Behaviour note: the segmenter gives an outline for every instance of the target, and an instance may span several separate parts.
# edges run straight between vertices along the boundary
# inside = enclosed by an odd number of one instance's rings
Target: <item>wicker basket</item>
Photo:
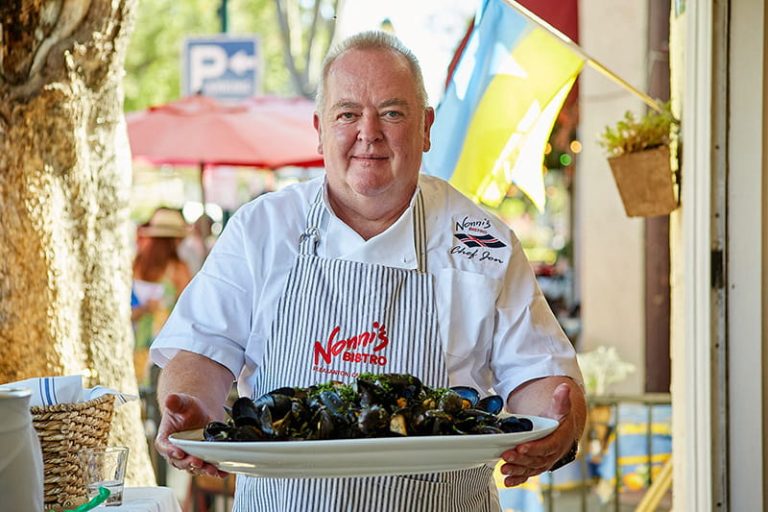
[[[52,509],[59,512],[67,508],[73,508],[87,501],[86,493],[78,458],[78,451],[84,448],[101,447],[107,446],[114,406],[114,395],[104,395],[91,401],[76,403],[59,404],[50,406],[35,406],[30,408],[33,418],[33,424],[41,444],[44,466],[44,500],[45,510]]]

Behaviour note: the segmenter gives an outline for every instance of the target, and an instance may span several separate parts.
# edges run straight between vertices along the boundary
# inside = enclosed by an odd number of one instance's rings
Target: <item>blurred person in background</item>
[[[191,233],[183,239],[178,248],[178,252],[180,259],[186,263],[192,275],[196,274],[201,268],[215,241],[215,233],[221,229],[211,217],[204,212],[199,218],[192,223]]]
[[[162,327],[181,293],[191,279],[191,273],[188,266],[180,257],[178,251],[179,245],[189,232],[188,227],[181,213],[177,210],[166,208],[159,208],[153,214],[148,222],[140,226],[137,231],[137,252],[133,264],[133,283],[132,292],[136,300],[132,300],[132,317],[135,339],[134,363],[139,384],[146,384],[149,377],[149,367],[148,352],[150,344]]]

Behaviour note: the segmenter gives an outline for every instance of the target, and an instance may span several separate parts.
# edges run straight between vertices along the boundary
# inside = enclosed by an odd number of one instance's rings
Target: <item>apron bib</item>
[[[426,235],[421,191],[417,193],[414,214],[414,230],[418,267],[416,271],[337,259],[325,259],[314,255],[324,211],[321,190],[307,215],[307,229],[300,238],[300,254],[288,277],[284,294],[280,299],[261,367],[255,380],[253,398],[283,386],[306,386],[330,380],[352,382],[359,373],[409,373],[417,376],[429,387],[445,387],[449,382],[439,337],[432,276],[426,273]],[[424,511],[498,512],[499,508],[490,468],[482,467],[443,473],[376,477],[314,479],[257,478],[238,475],[234,510],[238,512],[335,512],[346,511],[385,512]]]

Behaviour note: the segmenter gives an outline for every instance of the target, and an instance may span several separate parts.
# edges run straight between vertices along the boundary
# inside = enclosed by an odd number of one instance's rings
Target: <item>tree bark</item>
[[[133,338],[130,323],[130,234],[129,205],[131,165],[123,113],[122,73],[126,50],[136,8],[136,0],[5,0],[0,6],[0,227],[0,383],[38,376],[84,374],[86,386],[98,384],[138,395],[132,359]],[[155,484],[137,401],[116,409],[109,443],[128,446],[131,451],[127,481],[130,486]]]

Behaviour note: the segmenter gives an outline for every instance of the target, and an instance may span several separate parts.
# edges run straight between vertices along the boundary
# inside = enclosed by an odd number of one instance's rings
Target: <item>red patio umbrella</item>
[[[225,103],[197,94],[163,105],[151,107],[143,111],[128,113],[126,117],[130,146],[134,158],[145,160],[155,164],[200,165],[201,185],[204,169],[209,166],[224,165],[252,166],[273,169],[285,166],[318,167],[323,165],[322,156],[317,153],[318,141],[312,122],[314,104],[305,98],[255,97],[237,104]]]

